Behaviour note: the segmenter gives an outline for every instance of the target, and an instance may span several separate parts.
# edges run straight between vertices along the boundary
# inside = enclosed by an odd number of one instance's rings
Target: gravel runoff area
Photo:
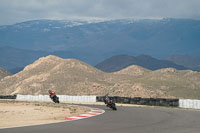
[[[87,107],[79,106],[72,105],[64,103],[56,104],[52,102],[26,102],[11,100],[0,100],[0,128],[5,128],[21,126],[26,126],[42,124],[58,122],[64,121],[67,117],[79,115],[90,111]]]

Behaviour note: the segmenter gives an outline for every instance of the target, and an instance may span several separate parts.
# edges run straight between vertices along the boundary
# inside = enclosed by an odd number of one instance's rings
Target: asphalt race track
[[[42,125],[38,126],[23,127],[3,129],[0,129],[0,133],[200,133],[200,111],[179,109],[165,108],[140,107],[118,107],[118,111],[113,111],[108,108],[104,106],[90,106],[95,107],[103,109],[106,111],[104,114],[86,119],[79,120],[73,121],[67,121],[62,123]]]

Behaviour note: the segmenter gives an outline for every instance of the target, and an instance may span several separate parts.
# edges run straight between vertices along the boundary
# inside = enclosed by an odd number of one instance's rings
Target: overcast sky
[[[178,18],[185,18],[200,19],[200,0],[0,0],[0,25],[13,24],[17,22],[20,22],[28,20],[39,19],[66,19],[101,18],[111,19],[128,18],[161,18],[165,17]]]

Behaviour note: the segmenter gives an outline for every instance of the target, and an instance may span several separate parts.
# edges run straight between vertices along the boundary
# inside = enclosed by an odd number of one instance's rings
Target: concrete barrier
[[[60,102],[96,102],[96,96],[75,96],[61,95],[57,95],[59,98]],[[51,101],[50,97],[48,96],[50,95],[40,95],[36,96],[28,95],[17,95],[16,100],[27,101]]]
[[[179,99],[179,107],[182,108],[187,108],[196,109],[200,109],[200,100],[184,99]]]
[[[200,109],[200,100],[184,99],[172,99],[154,98],[146,98],[136,97],[132,98],[128,97],[121,97],[115,96],[110,98],[117,102],[115,103],[133,104],[143,105],[162,106],[167,106],[185,108],[196,109]],[[60,102],[84,102],[102,102],[104,101],[104,97],[102,96],[75,96],[61,95],[57,95],[59,98]],[[14,99],[24,101],[51,101],[51,99],[49,97],[49,95],[40,95],[36,96],[30,95],[2,95],[1,94],[0,99]]]

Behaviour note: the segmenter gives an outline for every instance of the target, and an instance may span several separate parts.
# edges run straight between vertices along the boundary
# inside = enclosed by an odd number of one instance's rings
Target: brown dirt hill
[[[7,76],[11,75],[11,74],[2,68],[0,68],[0,80]]]
[[[111,95],[126,96],[157,97],[165,97],[159,92],[155,93],[143,87],[142,84],[130,84],[131,80],[135,77],[128,75],[120,75],[109,73],[105,73],[89,65],[77,60],[73,59],[64,59],[54,56],[46,56],[48,57],[43,57],[36,61],[32,64],[24,68],[24,70],[12,76],[7,77],[3,79],[0,83],[0,94],[31,94],[35,95],[42,94],[47,94],[47,90],[51,88],[55,89],[57,94],[74,95],[105,95],[107,92]]]
[[[96,69],[84,63],[77,60],[71,59],[64,59],[54,56],[49,56],[40,58],[40,59],[36,61],[32,64],[24,68],[24,70],[14,75],[9,77],[2,80],[0,84],[0,90],[4,92],[2,93],[9,94],[14,94],[18,93],[23,94],[47,94],[47,90],[52,88],[56,90],[60,94],[67,94],[76,95],[84,93],[85,92],[80,90],[88,89],[89,92],[89,90],[88,86],[92,86],[94,83],[98,83],[102,82],[104,85],[104,82],[101,76],[103,73]],[[7,88],[5,89],[3,91],[3,88]]]
[[[181,70],[181,71],[171,68],[164,68],[166,69],[162,69],[154,71],[153,71],[141,77],[134,80],[133,82],[136,83],[142,83],[144,86],[144,88],[148,88],[147,87],[152,90],[159,90],[162,92],[164,92],[169,95],[172,96],[179,98],[185,98],[200,99],[200,73],[195,71],[189,70]]]
[[[46,56],[48,57],[43,57],[36,61],[32,64],[24,68],[24,70],[14,75],[6,77],[0,81],[0,94],[30,94],[34,95],[43,94],[47,94],[47,90],[51,88],[55,89],[57,94],[68,95],[105,95],[107,92],[110,95],[132,97],[167,97],[174,98],[172,97],[185,98],[196,98],[200,99],[200,73],[192,71],[179,71],[175,69],[170,68],[162,69],[154,71],[149,71],[140,67],[136,66],[132,66],[118,72],[114,73],[106,73],[99,70],[89,65],[77,60],[73,59],[64,59],[54,56]]]
[[[149,70],[144,68],[136,65],[131,65],[133,66],[128,66],[128,67],[116,72],[113,73],[116,74],[121,74],[126,75],[137,76],[141,76],[151,71]]]

